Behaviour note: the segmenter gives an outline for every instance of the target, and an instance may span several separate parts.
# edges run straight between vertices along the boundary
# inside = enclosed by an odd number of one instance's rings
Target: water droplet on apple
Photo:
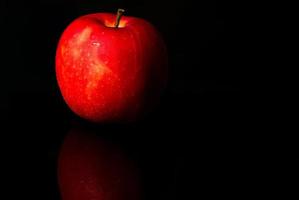
[[[91,43],[95,46],[99,47],[100,45],[100,43],[96,42]]]

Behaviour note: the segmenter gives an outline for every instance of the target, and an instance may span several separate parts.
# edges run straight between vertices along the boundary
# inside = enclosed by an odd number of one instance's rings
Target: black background
[[[279,108],[267,109],[277,104],[264,100],[260,95],[252,93],[258,78],[252,74],[261,73],[262,69],[254,71],[262,62],[256,62],[266,42],[257,42],[256,34],[264,35],[258,21],[262,21],[263,27],[268,24],[256,15],[262,9],[260,4],[250,5],[212,1],[198,2],[189,0],[179,1],[145,0],[141,1],[117,0],[35,0],[33,1],[1,1],[0,9],[1,19],[1,96],[0,101],[1,119],[2,167],[3,182],[7,189],[10,200],[23,198],[53,200],[60,199],[56,176],[57,156],[64,137],[70,130],[83,129],[95,131],[121,143],[127,147],[140,165],[144,173],[147,195],[147,199],[201,199],[226,198],[238,199],[292,194],[298,187],[298,163],[297,146],[290,146],[280,140],[281,136],[287,133],[286,129],[279,129],[270,115],[277,113]],[[94,126],[74,116],[64,102],[59,92],[55,77],[55,51],[58,40],[65,27],[78,16],[94,12],[115,12],[118,7],[126,8],[126,14],[147,19],[158,28],[167,44],[170,64],[170,80],[160,104],[146,119],[133,125],[108,125]],[[263,92],[267,93],[268,89],[264,88]]]

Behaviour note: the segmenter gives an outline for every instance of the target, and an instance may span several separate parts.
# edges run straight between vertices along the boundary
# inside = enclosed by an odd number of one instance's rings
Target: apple
[[[101,137],[94,133],[78,129],[72,129],[68,134],[65,139],[60,150],[58,160],[58,178],[60,193],[63,200],[138,200],[142,199],[140,171],[136,164],[130,158],[119,146]]]
[[[65,101],[72,111],[81,117],[94,122],[104,122],[135,121],[149,111],[158,101],[167,79],[167,53],[165,44],[161,36],[154,26],[145,20],[134,17],[122,16],[123,10],[119,9],[117,14],[105,13],[98,13],[85,15],[78,18],[71,23],[64,31],[59,41],[56,53],[56,76],[61,93]]]

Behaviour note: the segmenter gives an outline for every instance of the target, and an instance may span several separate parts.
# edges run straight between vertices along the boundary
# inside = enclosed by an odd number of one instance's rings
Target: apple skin
[[[58,178],[60,191],[62,200],[140,200],[142,197],[140,176],[139,169],[131,159],[116,145],[100,137],[93,133],[75,129],[72,129],[66,137],[63,143],[59,154],[58,163]]]
[[[120,122],[134,121],[138,119],[150,110],[158,101],[167,81],[167,53],[165,44],[156,28],[145,20],[139,18],[123,16],[120,21],[119,28],[114,27],[116,15],[108,13],[97,13],[83,16],[76,19],[65,29],[59,41],[56,53],[56,76],[60,90],[65,101],[72,111],[81,117],[94,122]]]

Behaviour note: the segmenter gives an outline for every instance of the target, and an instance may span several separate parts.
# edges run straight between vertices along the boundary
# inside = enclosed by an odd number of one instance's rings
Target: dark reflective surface
[[[5,162],[7,166],[8,187],[13,191],[17,188],[23,195],[32,199],[59,199],[59,192],[57,184],[57,159],[60,148],[67,133],[71,130],[92,131],[122,147],[139,165],[143,174],[146,193],[148,199],[181,199],[205,196],[219,197],[236,195],[236,191],[240,193],[257,193],[258,187],[262,185],[261,180],[267,181],[275,168],[269,168],[275,160],[275,148],[266,155],[263,147],[265,138],[252,130],[248,123],[244,123],[244,111],[240,105],[240,95],[229,93],[208,93],[200,95],[177,95],[166,93],[159,107],[145,119],[132,125],[120,125],[112,124],[94,125],[78,118],[70,112],[60,98],[46,94],[39,93],[24,97],[20,103],[17,95],[9,101],[15,105],[8,114],[10,120],[3,135]],[[11,193],[17,197],[20,193]]]

